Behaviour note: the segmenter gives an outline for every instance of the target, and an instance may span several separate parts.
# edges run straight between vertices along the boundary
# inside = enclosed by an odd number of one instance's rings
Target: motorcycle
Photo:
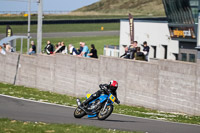
[[[75,109],[74,113],[74,117],[77,118],[81,118],[86,115],[88,115],[88,118],[90,118],[96,117],[100,120],[104,120],[111,115],[111,114],[113,110],[113,105],[116,99],[116,97],[110,93],[109,95],[103,94],[101,94],[98,98],[94,100],[89,103],[86,109],[82,107],[81,108],[81,103],[80,99],[77,99],[77,103],[78,107]],[[88,99],[91,95],[92,94],[87,94],[86,99]]]

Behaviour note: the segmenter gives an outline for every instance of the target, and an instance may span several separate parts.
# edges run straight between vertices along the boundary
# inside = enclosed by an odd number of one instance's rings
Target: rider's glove
[[[120,104],[120,101],[118,100],[115,101],[117,102],[115,103]]]

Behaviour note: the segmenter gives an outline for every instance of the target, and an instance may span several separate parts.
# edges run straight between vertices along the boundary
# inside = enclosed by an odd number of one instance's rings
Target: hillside
[[[162,2],[162,0],[100,0],[100,1],[91,5],[83,7],[73,12],[75,15],[76,13],[83,14],[81,13],[85,14],[104,15],[128,15],[126,14],[131,13],[135,16],[165,16],[164,9]]]

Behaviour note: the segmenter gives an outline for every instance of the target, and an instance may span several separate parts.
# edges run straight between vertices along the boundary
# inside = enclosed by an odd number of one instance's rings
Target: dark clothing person
[[[128,51],[130,54],[130,59],[134,59],[134,56],[136,52],[136,48],[132,46],[129,46]]]
[[[148,61],[148,59],[150,47],[146,45],[145,47],[144,45],[143,51],[145,56],[145,60]]]
[[[142,52],[136,52],[135,55],[135,60],[143,60],[144,62],[145,58],[144,53]]]
[[[98,58],[97,54],[97,50],[95,49],[91,49],[90,53],[91,53],[93,54],[89,57],[94,58]]]
[[[92,101],[97,98],[102,94],[106,94],[109,95],[110,93],[116,97],[116,98],[115,102],[119,104],[120,102],[117,97],[117,92],[116,92],[118,85],[119,84],[115,81],[111,81],[110,84],[101,84],[99,85],[100,89],[101,90],[99,90],[93,94],[87,99],[85,99],[87,100],[83,102],[81,106],[86,107],[87,107],[88,104]]]
[[[34,45],[32,45],[32,52],[33,50],[36,54],[36,46]]]
[[[54,48],[52,44],[51,43],[47,44],[47,45],[44,49],[44,50],[48,55],[53,54]]]
[[[147,51],[145,52],[149,53],[150,47],[148,46],[144,46],[143,51]]]
[[[61,46],[56,52],[57,53],[61,53],[64,49],[65,51],[65,46]]]
[[[81,53],[83,49],[84,48],[80,46],[80,47],[77,52],[78,52],[78,55],[81,54]]]
[[[119,57],[121,58],[130,59],[130,55],[129,51],[125,51],[125,53],[124,54]]]

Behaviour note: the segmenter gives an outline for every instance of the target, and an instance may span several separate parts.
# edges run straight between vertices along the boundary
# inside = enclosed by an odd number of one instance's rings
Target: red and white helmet
[[[116,91],[118,87],[118,82],[117,81],[111,80],[110,83],[110,88],[112,91]]]

